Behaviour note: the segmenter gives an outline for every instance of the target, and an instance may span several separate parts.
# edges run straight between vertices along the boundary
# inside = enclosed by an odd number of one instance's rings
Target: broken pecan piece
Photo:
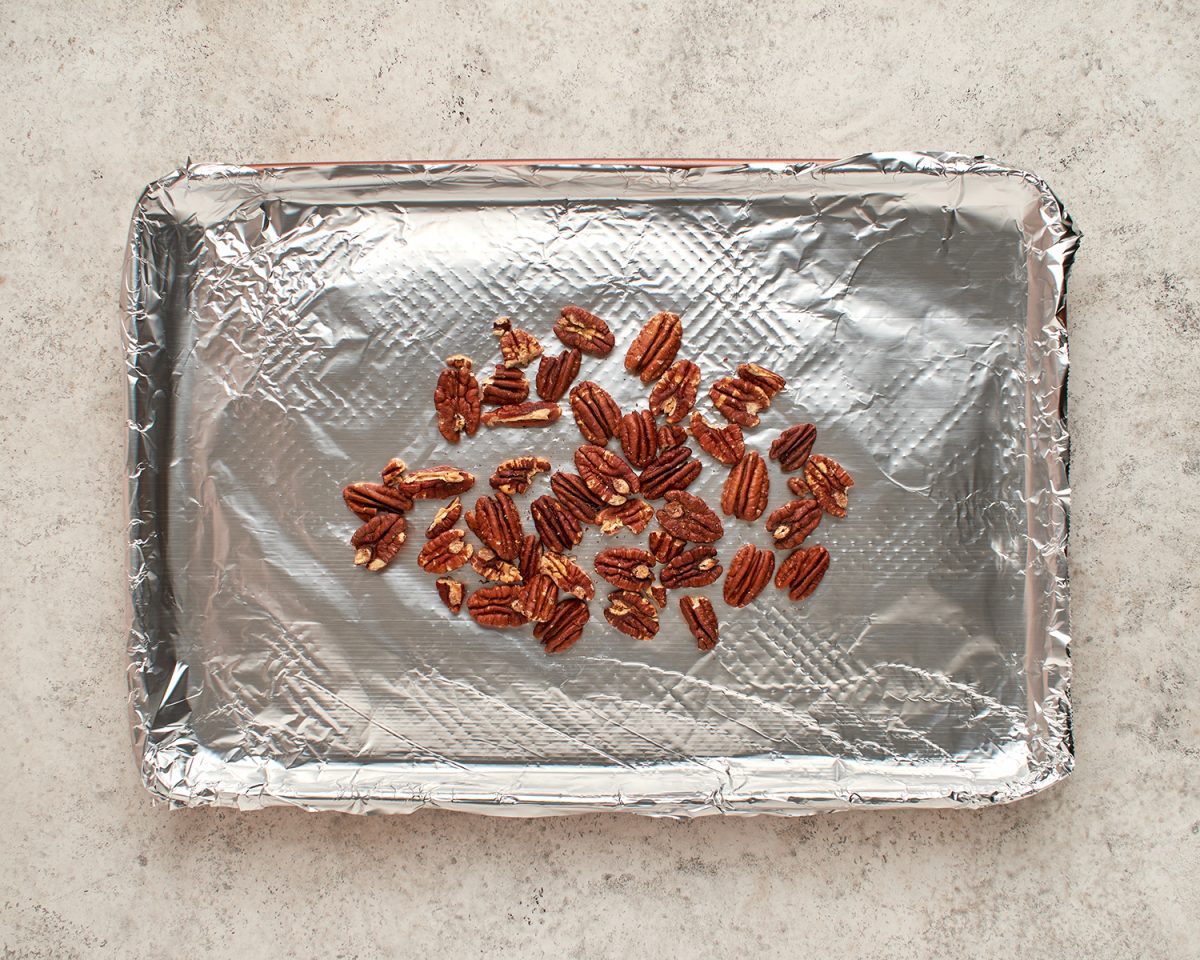
[[[567,305],[561,309],[560,316],[553,328],[555,335],[566,345],[593,356],[602,357],[607,356],[614,347],[615,341],[612,331],[604,320],[592,313],[577,306]]]
[[[710,391],[710,398],[715,408],[729,421],[745,427],[756,427],[760,421],[758,413],[769,406],[770,398],[761,387],[736,377],[725,377],[717,380]]]
[[[541,559],[539,571],[551,578],[560,590],[582,600],[592,600],[596,591],[591,577],[569,557],[553,553],[545,553]]]
[[[428,573],[447,573],[457,569],[468,562],[473,552],[473,546],[465,541],[466,532],[457,528],[448,530],[427,542],[422,548],[417,559],[418,565]]]
[[[559,603],[552,617],[546,622],[537,624],[534,629],[534,635],[541,643],[547,654],[555,654],[565,651],[578,642],[590,618],[590,614],[587,603],[577,598],[569,598]]]
[[[797,497],[803,498],[812,493],[802,474],[788,478],[787,484],[790,491]]]
[[[587,486],[581,477],[576,474],[559,471],[551,476],[550,482],[551,490],[563,505],[582,523],[597,524],[597,514],[606,505]]]
[[[751,363],[742,363],[737,368],[737,374],[739,378],[761,389],[767,395],[768,400],[772,399],[786,387],[786,380],[778,374],[757,364]]]
[[[617,434],[626,460],[636,469],[643,469],[653,460],[657,452],[657,425],[652,414],[647,410],[626,413],[619,422]]]
[[[798,549],[786,558],[780,566],[774,582],[779,589],[788,591],[790,598],[794,601],[803,600],[815,591],[828,570],[830,559],[828,551],[823,546],[817,545],[812,547]]]
[[[407,470],[407,466],[403,460],[399,458],[392,458],[385,466],[381,472],[381,479],[385,485],[394,487],[400,480]]]
[[[435,407],[439,432],[449,443],[458,443],[462,434],[473,436],[479,427],[480,419],[480,392],[478,383],[472,371],[472,361],[464,355],[454,355],[446,359],[446,367],[439,376],[435,390]]]
[[[775,565],[775,558],[772,551],[758,548],[752,544],[745,544],[734,555],[724,582],[723,596],[726,603],[733,607],[744,607],[751,603],[771,580]]]
[[[369,571],[377,572],[385,568],[397,555],[407,536],[407,525],[403,515],[396,513],[379,513],[361,526],[351,537],[351,544],[356,550],[354,561],[356,565],[366,566]]]
[[[652,639],[659,631],[659,621],[657,611],[653,603],[642,594],[627,590],[618,590],[609,594],[609,604],[605,611],[606,618],[610,624],[623,633],[635,639],[644,641]]]
[[[608,582],[619,588],[627,590],[639,590],[652,584],[654,580],[654,558],[648,551],[631,547],[613,547],[601,551],[595,556],[594,565],[597,573]]]
[[[577,450],[574,458],[579,474],[590,491],[607,505],[618,506],[626,502],[630,494],[637,493],[640,489],[636,473],[621,457],[605,448],[594,445],[584,445]]]
[[[531,502],[530,509],[534,522],[545,548],[556,553],[563,553],[582,540],[582,529],[576,517],[570,512],[552,495],[542,495]]]
[[[624,363],[626,371],[640,376],[642,383],[646,384],[661,377],[674,360],[682,339],[682,325],[679,315],[667,312],[660,312],[652,317],[630,345]]]
[[[612,535],[625,527],[635,534],[641,534],[654,517],[654,508],[643,500],[634,498],[618,506],[605,506],[597,515],[596,519],[603,534]]]
[[[456,615],[461,611],[465,595],[465,583],[451,577],[441,577],[435,582],[438,594],[442,601],[451,612]]]
[[[731,423],[719,429],[711,426],[699,411],[694,411],[691,417],[691,429],[693,435],[703,450],[723,464],[731,466],[739,462],[744,454],[745,446],[742,431],[737,424]]]
[[[560,418],[562,410],[558,404],[550,402],[525,402],[516,404],[506,405],[484,412],[480,421],[489,428],[502,427],[522,428],[527,427],[545,426],[555,422]]]
[[[478,575],[493,582],[506,585],[520,583],[523,579],[520,569],[514,564],[508,562],[497,556],[493,550],[488,547],[481,547],[473,553],[469,561],[472,568]]]
[[[591,443],[603,446],[616,434],[621,418],[621,410],[608,392],[592,381],[583,381],[571,391],[569,399],[572,412],[581,435]]]
[[[447,504],[439,509],[426,530],[426,539],[431,540],[450,529],[457,523],[462,514],[461,498],[456,496]]]
[[[667,590],[659,584],[652,584],[647,589],[647,593],[651,599],[660,610],[665,608],[667,604]]]
[[[849,473],[837,462],[829,457],[815,454],[809,456],[804,469],[804,477],[806,485],[823,509],[834,517],[843,518],[847,515],[848,498],[846,490],[855,483]]]
[[[702,545],[684,551],[667,562],[658,575],[663,586],[671,589],[684,588],[698,588],[714,583],[722,574],[723,568],[719,563],[716,551],[712,546]]]
[[[463,493],[472,488],[475,482],[475,476],[469,472],[446,465],[414,470],[404,473],[396,484],[395,490],[416,499],[443,499]]]
[[[513,405],[526,401],[529,395],[529,383],[523,371],[517,368],[509,368],[502,365],[497,365],[492,376],[485,379],[482,384],[482,402],[491,405]]]
[[[531,621],[540,623],[551,619],[557,606],[558,588],[550,577],[542,574],[536,574],[526,582],[513,604],[514,609]]]
[[[521,587],[509,585],[482,586],[467,599],[468,612],[473,619],[482,626],[493,629],[502,629],[522,626],[528,622],[527,618],[512,606],[521,594]]]
[[[500,462],[489,481],[491,487],[509,495],[523,494],[528,490],[534,477],[539,473],[549,472],[551,465],[547,458],[532,456],[520,456]]]
[[[555,356],[544,354],[541,359],[536,377],[536,389],[539,397],[546,401],[558,401],[564,396],[580,371],[581,353],[576,349],[572,349]]]
[[[667,564],[681,553],[687,547],[687,543],[661,530],[652,532],[649,536],[648,546],[655,559],[661,564]]]
[[[467,512],[465,518],[468,527],[489,547],[504,560],[511,561],[515,560],[521,549],[525,535],[517,509],[509,496],[503,493],[498,493],[491,497],[481,497],[476,501],[475,510]]]
[[[533,534],[529,534],[524,539],[518,558],[518,567],[522,578],[527,581],[533,576],[541,571],[541,564],[544,553],[539,537]]]
[[[513,327],[510,317],[499,317],[493,323],[493,334],[499,338],[501,352],[504,359],[504,366],[511,368],[518,367],[525,367],[543,353],[543,349],[537,338],[526,330]]]
[[[701,596],[685,596],[680,598],[680,612],[699,649],[706,652],[713,649],[719,641],[719,626],[712,603],[708,598]]]
[[[413,504],[413,497],[407,493],[384,484],[363,482],[349,485],[343,489],[343,498],[346,505],[360,520],[367,521],[381,513],[400,514],[411,508]]]
[[[688,415],[695,403],[701,376],[700,368],[691,360],[681,359],[674,362],[658,381],[652,391],[649,400],[650,411],[656,416],[665,416],[667,422],[672,424],[680,422]]]
[[[788,502],[773,511],[766,522],[766,528],[770,532],[775,547],[783,549],[791,549],[800,545],[819,525],[822,515],[822,509],[816,501],[811,499],[796,499]]]
[[[664,451],[684,444],[687,438],[687,431],[678,425],[668,424],[659,427],[657,437],[659,450]]]
[[[814,424],[803,423],[787,427],[772,443],[769,450],[770,458],[779,462],[780,466],[784,471],[791,472],[802,468],[810,455],[816,439],[816,430]]]
[[[750,450],[730,472],[724,485],[721,500],[722,512],[729,516],[735,516],[743,520],[755,520],[760,517],[768,500],[769,488],[769,477],[766,465],[760,454]]]
[[[692,450],[685,446],[677,446],[665,450],[643,470],[639,476],[639,483],[642,495],[648,499],[660,499],[670,490],[679,490],[684,489],[694,482],[701,472],[702,466],[699,460],[692,458]]]
[[[721,520],[701,498],[684,491],[668,491],[665,495],[667,505],[658,510],[656,516],[662,529],[679,539],[696,543],[714,543],[724,535],[724,529]]]

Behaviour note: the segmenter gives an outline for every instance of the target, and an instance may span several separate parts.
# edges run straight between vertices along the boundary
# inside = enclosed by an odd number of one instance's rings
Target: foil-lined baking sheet
[[[171,803],[404,812],[430,805],[521,816],[606,809],[675,816],[714,813],[802,814],[863,804],[979,805],[1021,798],[1062,779],[1072,767],[1068,652],[1065,281],[1079,236],[1047,184],[991,160],[932,154],[874,154],[836,163],[407,165],[190,166],[147,187],[133,214],[124,293],[129,396],[130,702],[136,755],[146,787]],[[619,346],[608,359],[585,358],[581,376],[606,384],[627,411],[648,394],[622,367],[623,350],[651,313],[671,309],[685,319],[684,350],[710,382],[742,361],[759,361],[790,381],[747,443],[764,453],[780,428],[806,420],[818,425],[818,450],[842,462],[855,477],[847,520],[825,520],[815,536],[833,555],[825,583],[800,605],[770,586],[750,608],[729,610],[712,586],[724,638],[711,654],[698,651],[671,601],[657,639],[639,644],[604,622],[602,581],[585,637],[568,653],[548,658],[528,632],[492,632],[446,612],[414,558],[437,503],[417,504],[403,556],[377,576],[354,566],[341,490],[398,455],[412,466],[452,463],[478,474],[477,495],[499,459],[531,452],[568,466],[580,439],[569,414],[550,430],[486,430],[452,448],[436,432],[431,393],[446,355],[467,352],[483,375],[498,358],[490,321],[505,313],[557,351],[550,325],[566,302],[592,308],[612,325]],[[767,543],[763,524],[727,520],[722,560],[744,542]],[[726,471],[701,453],[707,470],[691,489],[716,504]],[[645,539],[592,533],[577,553],[586,569],[598,548]],[[768,511],[791,498],[775,463]],[[547,491],[542,477],[518,504]]]

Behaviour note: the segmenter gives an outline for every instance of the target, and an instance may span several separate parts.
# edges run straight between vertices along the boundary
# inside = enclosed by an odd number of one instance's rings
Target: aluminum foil
[[[1019,799],[1062,779],[1072,767],[1068,641],[1065,281],[1079,236],[1048,186],[1032,175],[980,158],[898,152],[825,163],[194,166],[149,185],[133,213],[124,292],[129,400],[130,702],[136,757],[147,788],[172,803],[404,812],[428,805],[521,816],[605,809],[675,816],[714,813],[802,814],[863,804],[975,805]],[[569,415],[552,430],[486,430],[453,449],[435,431],[431,391],[445,355],[465,351],[485,373],[497,359],[490,320],[505,313],[558,349],[549,329],[563,303],[580,303],[609,320],[620,346],[607,360],[585,359],[582,376],[610,385],[626,410],[647,394],[620,366],[625,344],[654,311],[674,310],[686,321],[684,351],[712,380],[745,359],[779,370],[791,383],[748,439],[761,452],[784,425],[807,420],[819,426],[818,450],[844,463],[856,478],[848,519],[824,522],[815,537],[834,557],[828,577],[812,599],[795,605],[773,587],[740,612],[718,605],[724,638],[713,653],[699,653],[671,603],[657,639],[640,644],[608,627],[597,599],[586,636],[570,653],[548,658],[527,632],[490,632],[446,612],[413,559],[436,503],[418,504],[405,554],[380,576],[353,567],[341,489],[399,455],[412,466],[452,462],[486,478],[502,457],[534,452],[566,465],[580,440]],[[762,525],[729,521],[721,555],[766,536]],[[705,457],[706,472],[692,489],[715,503],[725,472]],[[578,554],[587,568],[596,549],[641,538],[591,535]],[[771,510],[790,495],[773,463]]]

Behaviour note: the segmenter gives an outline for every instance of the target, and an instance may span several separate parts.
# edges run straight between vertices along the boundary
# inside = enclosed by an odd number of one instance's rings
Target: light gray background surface
[[[0,957],[319,957],[890,956],[1198,957],[1194,914],[1200,910],[1200,757],[1197,530],[1200,513],[1200,250],[1194,238],[1200,110],[1200,11],[1193,3],[925,4],[911,18],[894,2],[781,4],[355,3],[308,11],[300,4],[0,3],[0,176],[6,195],[0,219],[0,739],[7,775],[0,779]],[[123,377],[115,301],[129,211],[143,184],[192,159],[242,161],[609,156],[836,157],[884,147],[988,153],[1046,176],[1085,232],[1083,251],[1071,279],[1074,661],[1078,769],[1065,784],[1020,805],[975,812],[904,812],[670,823],[624,816],[512,821],[431,812],[396,818],[168,810],[150,805],[131,763],[124,704]]]

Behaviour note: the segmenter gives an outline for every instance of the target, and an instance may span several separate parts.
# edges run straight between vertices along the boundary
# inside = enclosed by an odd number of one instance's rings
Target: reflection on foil
[[[858,804],[979,804],[1018,799],[1060,779],[1071,770],[1066,543],[1064,283],[1079,237],[1050,189],[1035,177],[986,160],[945,155],[877,154],[831,164],[748,164],[694,168],[608,164],[272,167],[192,166],[149,186],[134,212],[126,270],[132,621],[129,676],[136,755],[148,789],[175,804],[294,805],[315,809],[409,811],[426,804],[521,816],[616,808],[649,814],[806,813]],[[818,448],[854,473],[850,516],[817,531],[835,559],[821,590],[798,606],[773,589],[737,612],[719,603],[721,583],[700,591],[717,601],[724,639],[712,653],[699,653],[672,605],[654,642],[638,644],[605,625],[598,600],[585,638],[567,654],[547,658],[527,633],[493,633],[447,613],[408,553],[378,577],[353,567],[340,489],[398,455],[413,466],[450,462],[486,478],[501,458],[531,452],[568,465],[579,438],[568,416],[552,431],[486,431],[452,449],[435,430],[431,393],[444,356],[467,352],[484,375],[496,360],[490,320],[507,313],[547,341],[559,306],[581,303],[609,320],[620,345],[608,359],[585,358],[581,376],[608,384],[625,410],[645,401],[646,391],[620,368],[623,348],[651,313],[668,308],[685,318],[684,352],[712,380],[747,359],[778,369],[790,382],[747,442],[764,453],[781,428],[804,419],[819,425]],[[762,535],[759,525],[729,520],[721,558]],[[725,471],[710,466],[691,490],[716,503]],[[626,534],[589,538],[577,554],[586,568],[600,546],[633,542]],[[791,496],[774,465],[768,513]],[[439,504],[416,508],[411,529],[422,530]],[[546,491],[541,477],[519,505]]]

